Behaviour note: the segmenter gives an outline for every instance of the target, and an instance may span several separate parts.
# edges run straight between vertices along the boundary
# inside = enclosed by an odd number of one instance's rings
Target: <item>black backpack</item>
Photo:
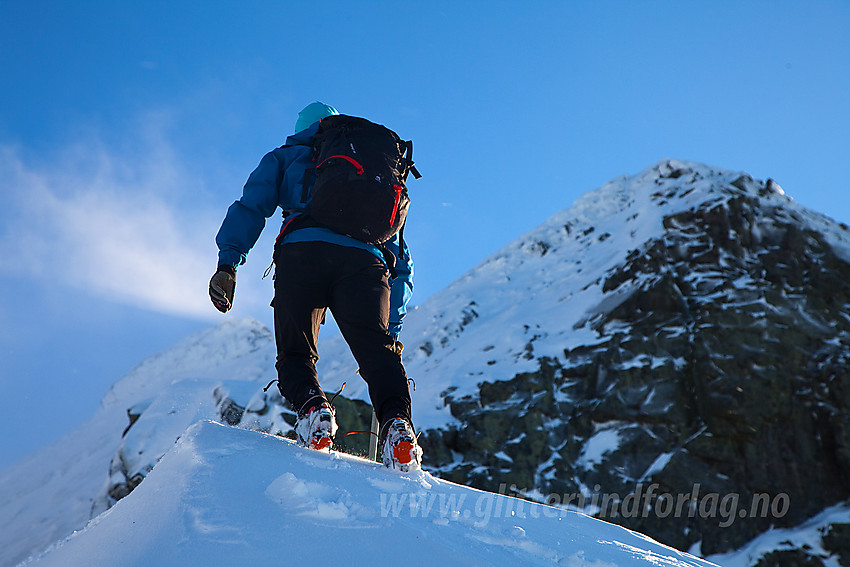
[[[392,130],[362,118],[343,115],[334,115],[322,119],[313,140],[313,160],[315,164],[315,180],[305,213],[317,222],[335,231],[368,243],[381,244],[393,237],[404,226],[410,201],[405,183],[409,172],[417,179],[421,177],[412,160],[412,141],[402,141]],[[309,172],[305,179],[305,186],[309,178]]]

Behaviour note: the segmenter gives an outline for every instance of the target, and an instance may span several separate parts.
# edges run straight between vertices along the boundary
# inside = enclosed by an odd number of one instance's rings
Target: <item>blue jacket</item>
[[[244,187],[242,197],[230,206],[216,238],[219,250],[218,265],[227,265],[236,268],[245,263],[247,254],[256,243],[265,225],[265,221],[275,213],[278,207],[286,211],[297,213],[303,207],[300,202],[305,173],[312,165],[311,140],[318,127],[317,122],[309,128],[288,137],[285,145],[266,154],[249,177]],[[398,258],[395,268],[396,276],[391,283],[389,331],[392,336],[397,339],[402,327],[407,305],[413,291],[413,265],[407,245],[397,235],[384,245]],[[290,232],[282,239],[282,244],[304,241],[320,241],[367,250],[384,262],[384,256],[378,247],[321,227],[309,227]],[[284,224],[291,219],[291,215],[284,219]]]

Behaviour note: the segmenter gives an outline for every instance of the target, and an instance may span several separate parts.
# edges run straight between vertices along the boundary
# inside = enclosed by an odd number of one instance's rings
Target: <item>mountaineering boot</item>
[[[322,401],[298,414],[295,429],[300,443],[307,447],[318,450],[331,449],[333,442],[333,437],[338,429],[332,407],[327,401]]]
[[[412,426],[409,421],[403,418],[394,418],[389,420],[382,426],[379,444],[384,465],[405,472],[420,470],[422,454],[422,449],[418,444]]]

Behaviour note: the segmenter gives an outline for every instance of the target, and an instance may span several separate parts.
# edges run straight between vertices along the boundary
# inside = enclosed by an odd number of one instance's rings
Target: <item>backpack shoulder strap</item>
[[[301,198],[300,202],[303,204],[306,203],[309,197],[309,190],[312,178],[315,176],[315,165],[311,165],[305,169],[304,178],[302,184]],[[278,148],[282,149],[299,146],[315,149],[312,138],[310,143],[306,143],[284,144]]]

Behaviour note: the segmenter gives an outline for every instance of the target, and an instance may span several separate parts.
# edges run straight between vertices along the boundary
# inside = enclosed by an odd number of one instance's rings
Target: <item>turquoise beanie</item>
[[[315,123],[326,117],[340,113],[333,107],[320,102],[313,102],[300,111],[295,126],[295,133],[299,132],[308,128]]]

